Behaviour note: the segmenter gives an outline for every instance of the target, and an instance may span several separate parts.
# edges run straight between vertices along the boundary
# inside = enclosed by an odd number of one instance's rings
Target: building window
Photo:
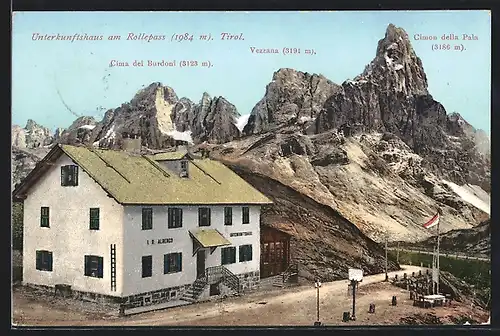
[[[232,208],[230,207],[225,207],[224,210],[224,225],[232,225]]]
[[[41,250],[40,251],[36,251],[36,268],[37,270],[46,271],[52,271],[53,268],[52,253],[53,252]]]
[[[199,226],[210,226],[211,222],[211,209],[209,208],[199,208]]]
[[[180,177],[186,178],[189,177],[188,170],[188,162],[185,160],[184,160],[180,162],[181,168]]]
[[[263,243],[262,252],[262,256],[261,258],[264,263],[265,264],[269,263],[269,243]]]
[[[61,166],[61,186],[77,186],[78,184],[78,166],[74,165],[67,165],[65,166]]]
[[[49,227],[49,207],[41,207],[41,211],[40,224],[41,227]]]
[[[221,248],[221,264],[224,265],[229,264],[236,263],[236,247],[224,247],[226,248]]]
[[[151,230],[153,227],[153,209],[151,208],[142,208],[142,230]]]
[[[90,230],[99,230],[99,218],[100,213],[99,208],[90,208]]]
[[[182,217],[183,211],[182,213],[182,208],[168,208],[168,228],[181,228],[182,226]]]
[[[240,262],[251,261],[252,259],[252,245],[241,245],[239,248],[239,260]]]
[[[152,257],[151,255],[149,256],[143,256],[142,259],[142,278],[151,277],[152,275]]]
[[[250,207],[242,207],[242,222],[243,224],[247,224],[250,223],[249,208]]]
[[[84,258],[84,268],[85,266],[84,275],[86,276],[99,278],[103,278],[103,257],[91,255],[85,255]]]
[[[182,253],[171,253],[169,254],[165,254],[164,257],[164,274],[180,272],[182,271]]]

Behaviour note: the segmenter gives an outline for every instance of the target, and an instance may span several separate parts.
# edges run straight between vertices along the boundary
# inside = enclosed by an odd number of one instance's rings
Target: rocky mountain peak
[[[53,139],[53,135],[51,131],[46,127],[41,126],[32,119],[28,119],[25,128],[23,129],[18,126],[14,125],[12,128],[12,144],[21,148],[34,148],[46,146],[52,143]]]
[[[370,64],[368,64],[363,73],[355,78],[355,81],[364,80],[369,80],[373,82],[386,87],[393,86],[398,91],[403,93],[407,96],[416,95],[424,95],[428,94],[427,87],[428,87],[427,78],[421,60],[416,54],[404,29],[389,24],[384,37],[378,43],[375,57]]]
[[[273,73],[272,80],[266,87],[266,91],[264,97],[257,103],[253,109],[246,125],[242,132],[247,135],[259,133],[267,131],[296,122],[303,122],[313,120],[321,110],[324,103],[329,97],[339,90],[340,86],[327,79],[322,75],[308,73],[288,68],[282,68]]]

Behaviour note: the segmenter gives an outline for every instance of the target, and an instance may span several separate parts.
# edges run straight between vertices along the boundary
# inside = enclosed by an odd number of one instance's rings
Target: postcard
[[[462,11],[104,12],[13,12],[12,17],[12,266],[13,326],[249,326],[258,327],[489,324],[491,303],[490,220],[491,167],[490,121],[491,13],[484,10]]]

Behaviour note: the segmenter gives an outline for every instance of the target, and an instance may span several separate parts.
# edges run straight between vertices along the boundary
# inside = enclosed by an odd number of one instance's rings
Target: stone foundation
[[[239,278],[241,291],[244,292],[253,290],[258,288],[259,287],[260,277],[260,271],[254,271],[256,272],[251,272],[235,275]]]
[[[87,292],[71,289],[67,296],[65,292],[64,294],[59,291],[55,294],[55,286],[42,285],[26,283],[24,286],[44,291],[48,295],[54,295],[68,297],[78,300],[88,301],[97,303],[114,304],[118,305],[122,302],[123,298],[113,296],[95,293]]]
[[[185,285],[161,289],[157,290],[133,295],[125,297],[116,297],[102,294],[80,291],[71,289],[70,297],[75,299],[107,304],[116,305],[124,309],[129,309],[139,307],[159,304],[173,300],[177,300],[181,298],[185,292],[192,284]],[[237,274],[240,282],[241,293],[251,291],[259,288],[260,275],[259,271]],[[235,293],[229,288],[224,285],[220,287],[220,294],[216,296],[209,296],[209,286],[207,286],[206,291],[202,297],[209,300],[215,299],[224,296],[229,296]],[[54,286],[26,284],[27,286],[43,290],[50,294],[54,295],[55,290]],[[61,296],[60,291],[56,295]]]
[[[184,286],[179,286],[152,291],[124,297],[116,297],[102,294],[80,291],[71,289],[70,295],[65,295],[65,297],[70,297],[77,300],[89,301],[92,302],[105,304],[116,305],[117,308],[121,306],[125,309],[127,309],[158,304],[181,298],[184,293],[191,285],[182,285]],[[25,284],[25,286],[44,291],[48,295],[54,295],[55,291],[55,287],[53,286],[30,284]],[[56,296],[62,296],[62,294],[58,291]]]
[[[186,290],[191,286],[191,284],[187,285],[172,287],[138,294],[130,296],[123,298],[123,304],[124,308],[128,309],[143,306],[155,305],[173,300],[176,300],[181,298]]]

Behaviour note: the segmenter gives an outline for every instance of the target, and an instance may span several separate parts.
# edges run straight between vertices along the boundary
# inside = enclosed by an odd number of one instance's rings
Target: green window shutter
[[[99,229],[100,219],[100,209],[98,208],[90,208],[90,229],[94,229],[98,230]]]
[[[178,208],[179,216],[179,227],[182,227],[183,225],[183,210],[182,208]]]
[[[67,181],[67,166],[61,166],[61,186],[65,186]]]
[[[74,186],[78,186],[78,173],[79,171],[78,166],[74,165],[73,167],[72,165],[73,171],[73,184]]]
[[[246,245],[248,246],[247,249],[247,261],[251,261],[252,259],[252,245]]]
[[[103,258],[101,257],[97,257],[98,265],[98,270],[97,275],[99,278],[103,278]]]
[[[169,273],[170,271],[170,265],[169,254],[165,254],[164,257],[164,274]]]
[[[181,272],[182,272],[182,253],[177,253],[178,263],[178,271]]]
[[[49,207],[41,207],[40,219],[40,223],[41,227],[49,227]]]
[[[39,270],[41,269],[41,251],[36,251],[36,269]]]
[[[52,271],[53,269],[53,257],[52,252],[49,252],[47,253],[48,257],[48,265],[47,269],[48,271]]]
[[[221,261],[222,265],[229,263],[227,262],[228,260],[227,255],[228,249],[226,248],[222,248],[221,251]]]
[[[153,219],[152,208],[142,208],[142,228],[143,230],[147,230],[152,229],[153,221]]]
[[[244,246],[240,246],[239,249],[239,260],[240,262],[244,261]]]
[[[90,256],[86,256],[88,255],[84,256],[84,274],[85,276],[89,276],[90,274]]]

